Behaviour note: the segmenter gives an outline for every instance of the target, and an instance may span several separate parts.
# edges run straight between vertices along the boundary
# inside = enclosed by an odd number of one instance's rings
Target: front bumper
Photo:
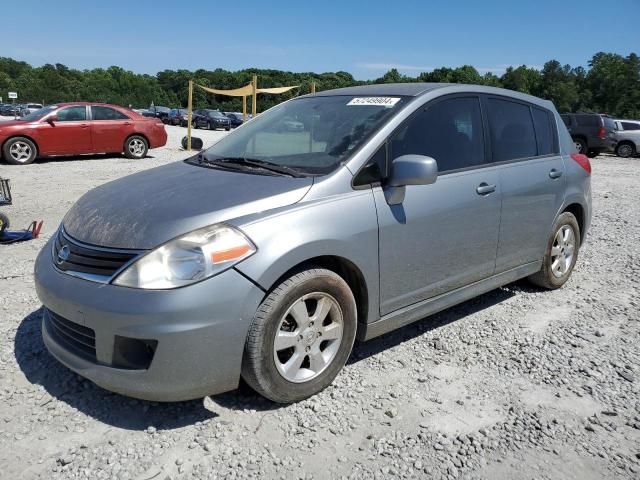
[[[37,293],[45,308],[42,330],[43,340],[51,354],[69,368],[107,390],[142,399],[160,401],[177,401],[198,398],[234,389],[238,386],[244,344],[250,323],[264,295],[263,291],[236,271],[232,269],[212,278],[184,288],[160,291],[134,289],[96,283],[70,276],[59,271],[53,266],[50,242],[40,252],[35,264],[35,280]],[[88,359],[61,342],[49,319],[49,311],[75,324],[92,329],[95,333],[95,360]],[[132,339],[155,340],[157,345],[148,369],[114,368],[116,336]]]

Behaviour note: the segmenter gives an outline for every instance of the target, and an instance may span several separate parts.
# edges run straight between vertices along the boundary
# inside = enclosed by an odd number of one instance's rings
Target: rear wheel
[[[141,136],[137,135],[133,135],[126,140],[125,145],[124,152],[126,157],[134,159],[141,159],[145,157],[148,151],[148,144],[145,138]]]
[[[574,215],[568,212],[563,212],[556,220],[549,238],[541,270],[528,278],[534,285],[549,289],[556,289],[561,287],[569,278],[576,263],[580,246],[580,230],[579,225]]]
[[[581,138],[575,138],[573,139],[575,147],[578,151],[578,153],[582,154],[586,154],[587,152],[587,145],[585,140]]]
[[[207,128],[208,130],[212,130],[213,129],[211,124],[209,121],[207,124]]]
[[[632,156],[636,153],[634,144],[629,143],[625,142],[617,145],[615,151],[616,155],[623,158],[627,158]]]
[[[293,275],[276,287],[261,304],[255,316],[246,341],[242,365],[242,376],[253,389],[270,400],[282,403],[296,402],[318,393],[330,384],[345,364],[351,351],[356,333],[356,306],[352,292],[344,280],[334,272],[323,269],[308,269]]]
[[[37,155],[37,148],[34,142],[27,138],[23,137],[15,137],[6,141],[3,147],[3,157],[9,164],[18,165],[24,165],[32,163],[35,159]]]
[[[587,157],[590,158],[594,158],[600,155],[601,151],[599,150],[589,150],[587,153]]]
[[[10,221],[7,215],[0,213],[0,235],[6,229],[10,227]]]

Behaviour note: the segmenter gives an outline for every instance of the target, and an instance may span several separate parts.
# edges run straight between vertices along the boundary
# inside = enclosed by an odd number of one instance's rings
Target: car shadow
[[[20,368],[31,383],[43,386],[47,393],[52,397],[103,423],[127,430],[143,430],[150,426],[167,431],[217,417],[219,409],[270,411],[284,407],[260,396],[242,382],[236,390],[204,399],[170,403],[154,402],[134,399],[110,392],[101,388],[65,367],[51,356],[42,341],[41,328],[43,309],[39,308],[23,319],[17,330],[15,340],[15,357]],[[506,288],[500,288],[389,333],[366,342],[356,342],[347,365],[351,365],[391,348],[398,346],[425,333],[439,328],[497,304],[513,296],[519,291],[537,291],[524,282],[517,282]]]
[[[41,164],[55,163],[71,161],[101,161],[113,159],[118,160],[132,160],[134,159],[129,159],[122,154],[111,153],[109,154],[96,154],[80,155],[64,156],[42,157],[37,158],[34,163]],[[154,159],[154,155],[147,154],[144,158],[136,161]]]

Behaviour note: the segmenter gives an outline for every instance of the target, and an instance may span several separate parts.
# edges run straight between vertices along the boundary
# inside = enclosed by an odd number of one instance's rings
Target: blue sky
[[[223,68],[233,70],[249,67],[318,72],[346,70],[359,79],[376,78],[392,67],[412,76],[442,66],[454,67],[469,63],[481,72],[492,71],[500,74],[506,66],[523,64],[539,67],[551,58],[576,66],[585,66],[594,52],[607,51],[627,55],[634,50],[640,54],[640,0],[616,0],[613,4],[603,0],[512,0],[332,1],[198,1],[163,0],[55,1],[12,0],[3,5],[0,56],[9,56],[37,65],[59,62],[79,69],[117,65],[137,72],[154,74],[163,69]]]

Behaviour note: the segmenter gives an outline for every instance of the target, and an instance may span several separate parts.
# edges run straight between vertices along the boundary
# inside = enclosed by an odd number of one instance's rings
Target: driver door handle
[[[483,182],[476,188],[476,192],[480,195],[487,195],[495,191],[496,189],[496,185],[490,185],[485,182]]]
[[[562,176],[563,172],[559,170],[553,169],[549,172],[549,177],[552,179],[556,179]]]

